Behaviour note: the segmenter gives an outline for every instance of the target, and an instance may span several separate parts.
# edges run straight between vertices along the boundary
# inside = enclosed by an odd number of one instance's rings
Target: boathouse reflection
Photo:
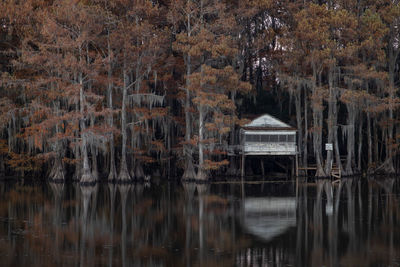
[[[262,197],[254,198],[248,197],[243,202],[243,210],[242,225],[247,232],[261,238],[265,241],[269,241],[278,236],[284,233],[289,229],[296,226],[296,197]]]

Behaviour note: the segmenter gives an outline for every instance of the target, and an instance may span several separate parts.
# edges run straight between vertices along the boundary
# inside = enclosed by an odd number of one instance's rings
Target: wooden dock
[[[337,167],[336,164],[333,164],[332,168],[331,166],[331,171],[329,175],[330,177],[338,179],[341,179],[341,172],[340,168]],[[304,171],[307,173],[309,170],[314,171],[318,170],[317,169],[316,165],[310,165],[312,166],[303,167],[299,167],[298,170],[301,171],[303,170]]]

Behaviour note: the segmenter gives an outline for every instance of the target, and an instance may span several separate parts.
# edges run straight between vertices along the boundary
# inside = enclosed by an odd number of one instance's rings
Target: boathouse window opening
[[[285,142],[295,142],[295,135],[270,135],[250,134],[246,134],[246,142],[263,142],[268,143],[268,142],[272,143]]]

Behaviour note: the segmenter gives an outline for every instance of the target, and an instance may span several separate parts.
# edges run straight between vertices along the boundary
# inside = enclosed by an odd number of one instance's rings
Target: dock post
[[[291,163],[291,177],[296,177],[296,168],[295,157],[291,158],[290,157]]]
[[[296,177],[300,176],[299,175],[298,170],[298,154],[297,152],[295,157],[296,171]]]
[[[245,155],[243,150],[242,152],[241,167],[241,178],[243,181],[245,169]]]
[[[264,179],[265,175],[264,164],[264,160],[261,156],[260,160],[260,164],[262,175],[262,179]]]

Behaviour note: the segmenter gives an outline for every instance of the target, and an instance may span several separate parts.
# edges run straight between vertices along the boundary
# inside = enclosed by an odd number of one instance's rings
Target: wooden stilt
[[[299,169],[298,166],[298,156],[297,152],[295,158],[296,172],[296,177],[300,176],[299,175],[298,170]]]
[[[299,185],[298,181],[299,183],[298,179],[300,178],[296,177],[296,207],[298,207],[299,203]]]
[[[245,156],[244,152],[242,152],[241,167],[241,178],[243,181],[245,170]]]
[[[264,160],[262,157],[260,160],[261,168],[262,176],[264,179],[265,175],[264,164]]]
[[[295,175],[295,159],[292,157],[290,157],[291,169],[291,174],[290,172],[291,177],[294,177]]]

